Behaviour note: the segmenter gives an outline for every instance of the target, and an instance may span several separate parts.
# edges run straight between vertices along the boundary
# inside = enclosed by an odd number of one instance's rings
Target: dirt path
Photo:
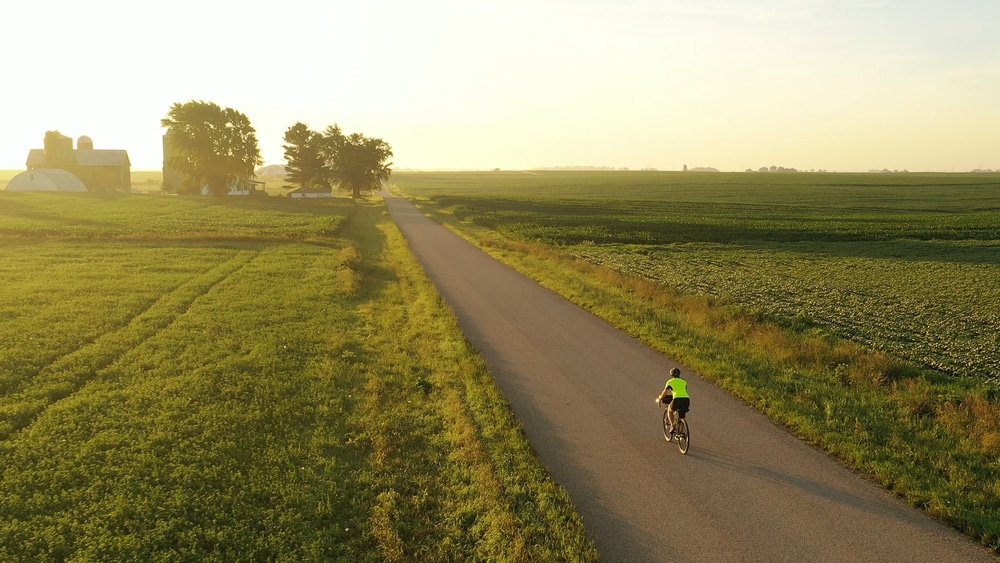
[[[661,410],[651,401],[661,389],[672,361],[494,259],[420,213],[408,200],[386,196],[387,207],[431,279],[456,313],[469,341],[481,352],[543,463],[571,496],[605,561],[996,561],[984,548],[916,511],[799,440],[715,386],[690,373],[692,447],[686,457],[664,441],[660,430]]]

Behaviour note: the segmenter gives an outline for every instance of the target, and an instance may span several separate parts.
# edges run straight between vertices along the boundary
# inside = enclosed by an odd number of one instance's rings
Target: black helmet
[[[673,377],[679,377],[681,373],[681,372],[678,368],[674,367],[669,371],[669,375]]]

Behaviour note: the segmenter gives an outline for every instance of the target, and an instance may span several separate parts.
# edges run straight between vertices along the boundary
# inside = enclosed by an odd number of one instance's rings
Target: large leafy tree
[[[350,191],[353,198],[357,199],[364,193],[375,191],[390,175],[393,155],[390,145],[381,139],[366,136],[360,133],[344,135],[339,126],[333,124],[324,131],[322,149],[325,160],[325,164],[331,179],[343,189]]]
[[[329,189],[331,184],[326,168],[322,148],[324,142],[323,135],[318,132],[310,130],[304,123],[297,122],[284,133],[284,153],[286,162],[287,180],[302,187],[321,187]]]
[[[215,103],[191,100],[185,103],[174,103],[160,124],[167,129],[167,144],[169,148],[166,165],[179,173],[183,179],[185,191],[198,191],[203,184],[215,195],[225,195],[236,181],[254,178],[256,168],[263,163],[254,129],[246,115],[231,108],[222,108]]]

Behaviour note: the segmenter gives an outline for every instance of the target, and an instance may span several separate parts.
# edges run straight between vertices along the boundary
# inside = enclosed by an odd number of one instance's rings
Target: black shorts
[[[676,397],[670,402],[670,407],[673,411],[677,413],[680,418],[684,418],[684,415],[689,411],[690,405],[690,398],[686,397],[682,398]]]

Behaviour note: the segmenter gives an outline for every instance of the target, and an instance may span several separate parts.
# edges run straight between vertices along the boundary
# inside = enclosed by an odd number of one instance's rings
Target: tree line
[[[254,177],[256,168],[263,163],[255,131],[246,115],[236,110],[210,102],[192,100],[172,105],[160,124],[167,129],[164,141],[165,165],[179,176],[176,185],[167,185],[168,190],[178,193],[200,193],[204,186],[212,195],[225,195],[234,188]],[[392,152],[390,145],[381,139],[366,136],[360,133],[344,134],[338,125],[329,126],[321,133],[312,131],[303,123],[297,122],[286,131],[284,148],[289,181],[303,187],[338,188],[349,192],[355,199],[378,188],[390,176]]]
[[[350,191],[354,198],[359,197],[361,193],[371,191],[379,187],[390,176],[392,151],[388,143],[378,138],[368,137],[360,133],[345,135],[337,124],[329,126],[322,132],[313,131],[305,124],[297,122],[285,132],[283,145],[286,163],[287,180],[303,187],[318,187],[326,189],[339,186]]]

